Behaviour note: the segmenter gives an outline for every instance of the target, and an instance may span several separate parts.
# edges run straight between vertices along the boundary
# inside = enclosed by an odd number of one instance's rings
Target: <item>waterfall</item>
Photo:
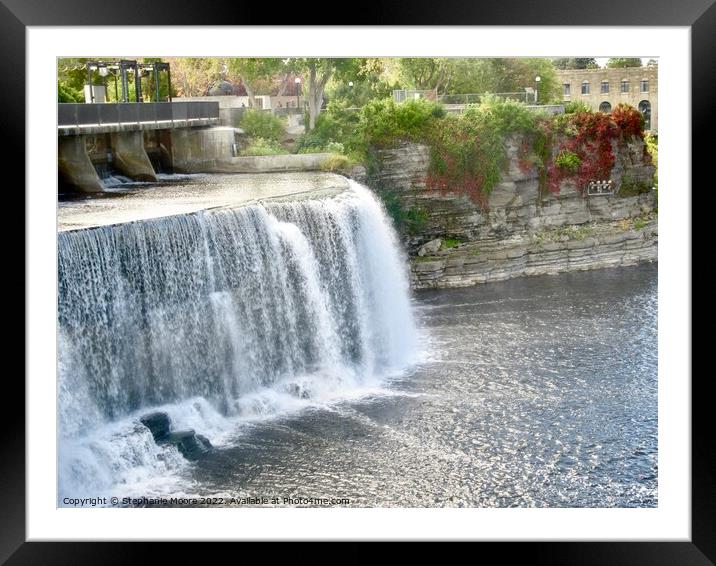
[[[119,483],[150,482],[157,475],[182,465],[182,459],[169,448],[156,446],[137,416],[160,406],[179,424],[216,438],[227,432],[232,418],[254,416],[302,406],[313,401],[338,398],[356,388],[374,383],[411,363],[415,339],[405,264],[390,222],[370,191],[352,181],[348,190],[330,198],[306,199],[206,210],[197,213],[59,233],[59,377],[60,477],[61,494],[81,488],[108,489]]]

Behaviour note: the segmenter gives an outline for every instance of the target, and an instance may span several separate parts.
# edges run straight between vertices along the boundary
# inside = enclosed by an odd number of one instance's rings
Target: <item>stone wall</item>
[[[429,165],[429,148],[420,145],[407,144],[399,148],[377,152],[378,168],[366,181],[376,192],[397,194],[405,210],[420,211],[420,224],[404,231],[403,239],[411,261],[412,281],[415,288],[464,286],[514,277],[626,265],[657,259],[657,228],[654,191],[632,196],[620,196],[623,179],[651,184],[655,170],[645,157],[643,141],[638,140],[616,150],[617,162],[611,174],[616,195],[584,196],[569,180],[562,183],[559,194],[541,195],[537,169],[523,171],[518,162],[519,138],[506,141],[508,166],[489,198],[489,206],[484,210],[464,196],[441,194],[428,190],[425,183]]]

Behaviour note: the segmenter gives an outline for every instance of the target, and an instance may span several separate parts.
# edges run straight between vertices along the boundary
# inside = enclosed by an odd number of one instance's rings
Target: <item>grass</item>
[[[356,165],[356,162],[352,159],[344,155],[336,154],[332,154],[321,166],[321,171],[332,172],[341,172],[346,171]]]
[[[442,242],[441,246],[441,250],[453,249],[454,248],[458,247],[462,242],[461,240],[457,239],[444,239]]]
[[[624,232],[632,230],[642,230],[650,224],[656,217],[656,213],[649,213],[637,217],[621,219],[618,225],[620,230]]]

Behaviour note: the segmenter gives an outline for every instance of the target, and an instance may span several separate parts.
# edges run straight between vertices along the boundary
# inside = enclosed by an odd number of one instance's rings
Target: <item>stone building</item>
[[[658,67],[632,67],[628,68],[608,68],[577,70],[557,70],[557,75],[562,84],[563,102],[578,101],[583,102],[596,111],[609,112],[620,103],[625,103],[637,108],[644,114],[646,121],[646,129],[654,132],[658,132]]]

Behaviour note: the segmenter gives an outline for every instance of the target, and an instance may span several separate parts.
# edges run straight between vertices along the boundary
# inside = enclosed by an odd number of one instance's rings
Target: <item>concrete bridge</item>
[[[62,136],[88,134],[109,133],[216,125],[219,125],[219,104],[215,102],[152,102],[144,103],[58,104],[58,135]]]
[[[219,123],[219,104],[215,102],[161,102],[145,103],[58,104],[58,161],[59,175],[63,182],[82,192],[102,192],[104,188],[96,170],[98,166],[110,166],[133,180],[144,181],[156,181],[155,165],[180,172],[201,153],[202,157],[231,158],[234,145],[234,132],[232,128],[215,128]]]

